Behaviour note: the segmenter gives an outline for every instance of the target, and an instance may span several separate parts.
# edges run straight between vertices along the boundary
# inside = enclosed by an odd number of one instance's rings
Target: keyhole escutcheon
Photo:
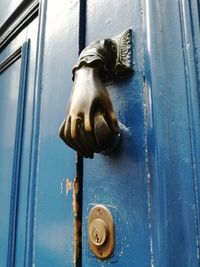
[[[90,247],[92,251],[97,257],[101,259],[105,259],[111,256],[113,252],[114,246],[114,226],[112,216],[109,210],[105,206],[101,205],[96,205],[91,211],[89,215],[88,224],[88,236]]]

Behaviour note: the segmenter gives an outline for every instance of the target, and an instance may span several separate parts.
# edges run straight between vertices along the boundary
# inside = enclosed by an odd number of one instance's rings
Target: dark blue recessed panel
[[[26,79],[25,84],[26,90],[24,108],[23,133],[23,142],[21,150],[20,180],[19,186],[18,205],[18,221],[17,230],[16,247],[15,264],[20,267],[24,261],[24,258],[29,257],[23,254],[28,254],[27,252],[26,243],[31,242],[27,238],[27,234],[30,228],[29,221],[27,213],[27,208],[30,195],[29,181],[31,160],[32,129],[33,125],[32,120],[33,116],[34,90],[35,68],[36,64],[37,38],[38,24],[38,19],[36,19],[26,28],[26,38],[29,39],[29,45],[27,62],[26,67]],[[32,234],[34,229],[31,229]],[[31,219],[34,220],[34,218]]]
[[[36,18],[32,23],[19,34],[14,41],[10,43],[0,55],[1,63],[0,86],[0,115],[2,126],[0,137],[0,200],[2,204],[0,206],[0,228],[3,229],[0,234],[1,243],[0,260],[0,266],[4,267],[9,266],[23,266],[25,256],[26,238],[28,225],[27,220],[27,210],[29,190],[29,177],[32,122],[33,101],[34,87],[35,59],[38,22]]]
[[[6,266],[8,245],[9,229],[10,210],[12,181],[13,174],[14,152],[16,131],[17,121],[17,111],[19,96],[20,71],[21,63],[21,58],[11,66],[0,75],[0,118],[1,122],[0,143],[0,204],[0,229],[1,227],[0,236],[0,266]]]

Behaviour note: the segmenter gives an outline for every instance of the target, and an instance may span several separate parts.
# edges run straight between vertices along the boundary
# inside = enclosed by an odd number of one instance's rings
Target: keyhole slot
[[[99,237],[97,233],[96,234],[96,242],[99,243]]]

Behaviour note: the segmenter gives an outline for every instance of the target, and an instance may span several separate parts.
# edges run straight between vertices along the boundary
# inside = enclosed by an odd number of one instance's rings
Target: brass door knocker
[[[68,105],[66,118],[63,122],[60,128],[60,136],[65,143],[72,148],[77,151],[83,156],[87,158],[93,158],[94,153],[98,153],[106,151],[119,139],[120,131],[117,120],[110,97],[104,85],[105,82],[111,81],[131,71],[131,30],[129,29],[117,37],[110,39],[99,40],[91,44],[82,51],[77,62],[72,71],[74,84],[73,83],[72,93]]]

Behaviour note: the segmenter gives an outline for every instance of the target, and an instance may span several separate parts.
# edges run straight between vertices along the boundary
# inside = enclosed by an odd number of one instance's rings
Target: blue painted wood
[[[199,266],[199,150],[199,103],[198,81],[199,73],[198,65],[199,55],[199,34],[195,33],[199,26],[196,1],[175,1],[171,2],[162,0],[155,2],[145,1],[143,7],[136,1],[124,1],[116,4],[104,1],[87,1],[87,42],[116,34],[130,25],[133,29],[135,44],[134,50],[135,62],[135,72],[133,78],[120,84],[113,84],[109,88],[118,116],[128,133],[124,133],[121,148],[110,157],[98,156],[94,161],[86,160],[84,169],[83,214],[84,231],[83,266],[101,266],[100,262],[91,255],[87,243],[87,217],[91,203],[104,203],[114,208],[119,217],[116,223],[116,244],[113,260],[102,263],[105,267],[113,262],[117,266]],[[138,14],[143,14],[143,22]]]
[[[1,232],[1,247],[0,264],[2,267],[7,266],[23,266],[24,258],[24,252],[26,236],[27,216],[26,212],[28,188],[28,180],[30,156],[31,131],[32,127],[31,122],[32,117],[34,82],[33,78],[35,69],[35,53],[37,41],[37,30],[38,22],[36,18],[26,29],[21,32],[13,42],[9,44],[0,56],[1,62],[17,50],[19,56],[17,56],[18,60],[13,63],[8,65],[8,68],[1,73],[0,80],[1,117],[2,126],[0,150],[0,174],[1,202],[6,204],[1,206],[0,227],[6,230]],[[27,40],[30,38],[31,45],[29,50]],[[21,49],[18,49],[21,44]]]
[[[36,19],[30,24],[26,30],[26,38],[30,38],[30,44],[28,62],[29,62],[28,66],[27,81],[26,89],[27,93],[26,97],[25,114],[24,126],[23,141],[22,151],[21,174],[20,181],[21,179],[20,188],[18,210],[18,231],[21,235],[17,235],[16,246],[16,254],[15,258],[16,266],[23,266],[26,256],[26,242],[28,242],[28,231],[29,227],[28,208],[28,200],[30,195],[29,182],[30,169],[31,159],[31,143],[33,139],[32,136],[32,129],[33,125],[32,121],[33,115],[34,93],[34,82],[36,63],[36,56],[38,24],[38,20]],[[34,220],[33,213],[32,215],[32,220]],[[32,230],[33,233],[33,227]]]
[[[33,105],[32,122],[32,127],[30,149],[31,147],[30,154],[29,178],[28,183],[29,181],[28,189],[26,217],[27,221],[26,228],[26,239],[24,255],[24,266],[28,267],[33,264],[34,260],[33,254],[34,252],[34,244],[35,228],[34,226],[35,222],[36,200],[37,180],[38,162],[39,140],[40,117],[41,99],[41,84],[42,78],[41,78],[43,67],[44,31],[45,27],[46,13],[46,1],[41,1],[40,8],[40,14],[38,24],[37,44],[35,68],[34,83]]]
[[[143,53],[142,18],[141,14],[142,10],[141,2],[129,0],[116,2],[100,1],[87,1],[87,20],[86,39],[88,43],[96,39],[100,39],[117,35],[131,26],[133,31],[134,55],[134,75],[128,79],[112,84],[108,87],[108,91],[112,99],[116,113],[121,125],[122,135],[122,142],[118,149],[110,156],[97,155],[94,160],[84,160],[83,210],[84,239],[83,256],[83,266],[151,266],[151,258],[152,256],[150,235],[149,208],[147,189],[148,185],[147,180],[144,119],[143,80]],[[98,203],[107,205],[113,214],[115,223],[115,243],[114,257],[107,261],[101,263],[98,259],[91,254],[87,242],[88,238],[87,231],[87,226],[88,214],[93,203]]]
[[[50,266],[69,267],[74,266],[74,236],[73,232],[74,226],[74,218],[72,202],[72,194],[73,180],[76,174],[75,168],[76,156],[74,151],[63,146],[63,142],[58,136],[58,129],[65,115],[66,109],[66,103],[70,93],[72,84],[71,77],[71,70],[78,55],[78,31],[79,1],[67,1],[61,0],[59,5],[54,1],[49,1],[47,7],[47,12],[44,43],[41,45],[45,47],[43,57],[43,67],[40,85],[42,89],[39,144],[39,152],[37,176],[37,187],[36,191],[37,195],[37,208],[35,216],[35,229],[34,256],[33,263],[37,266]]]
[[[40,7],[39,34],[37,35],[38,23],[37,19],[30,24],[0,53],[0,62],[30,38],[30,50],[28,54],[28,68],[26,86],[22,87],[26,93],[24,104],[17,111],[20,94],[13,90],[12,83],[20,84],[20,59],[12,64],[0,77],[0,119],[3,126],[0,135],[0,202],[6,205],[0,205],[0,248],[0,266],[60,266],[112,266],[193,267],[199,266],[200,218],[199,208],[200,194],[200,131],[199,62],[200,56],[199,9],[197,0],[186,1],[180,0],[141,1],[137,0],[111,1],[80,0],[55,2],[43,0]],[[125,80],[111,84],[107,87],[119,119],[122,131],[122,141],[116,151],[110,156],[96,155],[94,160],[84,160],[83,194],[82,211],[82,264],[78,261],[74,264],[74,221],[72,188],[76,170],[76,155],[70,148],[66,148],[58,137],[58,129],[65,115],[65,107],[71,91],[71,70],[84,46],[95,40],[114,36],[131,26],[133,31],[133,53],[134,75]],[[114,256],[106,261],[100,261],[92,255],[88,245],[87,222],[89,212],[95,203],[106,204],[113,214],[115,225],[115,245]],[[15,247],[9,246],[10,251],[8,265],[6,259],[8,251],[9,217],[12,222],[10,241],[13,232],[15,237]],[[17,128],[19,138],[16,142],[16,130],[11,131],[20,113],[21,118]],[[19,180],[12,181],[14,185],[11,193],[13,160],[15,163],[14,174]],[[4,18],[9,15],[6,10]],[[12,209],[10,217],[10,204]]]
[[[23,45],[21,49],[21,60],[20,75],[18,99],[17,108],[16,115],[17,113],[16,124],[16,128],[15,139],[13,159],[12,173],[12,177],[11,179],[12,183],[11,188],[11,194],[10,198],[11,198],[10,204],[9,227],[9,238],[8,242],[7,263],[8,266],[13,266],[15,263],[16,238],[17,234],[17,224],[19,197],[20,175],[21,156],[23,137],[24,115],[25,108],[26,88],[26,82],[28,62],[28,53],[29,41]]]
[[[2,230],[0,236],[0,245],[1,249],[0,256],[0,266],[7,266],[7,261],[9,238],[9,224],[10,218],[11,192],[13,172],[13,166],[15,161],[14,156],[15,138],[16,132],[15,127],[17,119],[17,110],[19,90],[20,76],[20,69],[21,61],[20,59],[17,61],[1,74],[0,79],[1,86],[0,109],[0,115],[1,119],[2,127],[0,135],[0,166],[1,164],[0,173],[0,200],[3,205],[0,205],[0,225]],[[9,82],[9,76],[17,87],[13,87],[13,83]],[[8,111],[12,109],[12,114]]]
[[[196,1],[175,1],[171,2],[167,1],[153,2],[146,1],[145,12],[146,21],[145,32],[145,91],[148,158],[150,209],[153,256],[155,266],[199,266],[199,153],[200,149],[198,138],[200,129],[199,124],[199,71],[197,63],[199,59],[199,34],[195,33],[199,26]]]

